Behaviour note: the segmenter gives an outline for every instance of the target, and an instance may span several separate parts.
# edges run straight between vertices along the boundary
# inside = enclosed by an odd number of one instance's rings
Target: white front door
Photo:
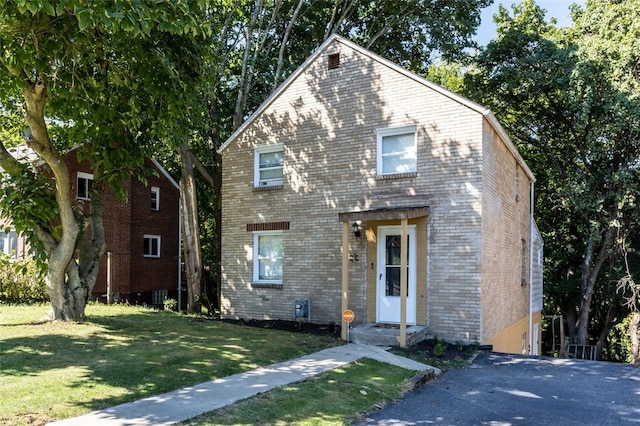
[[[377,282],[377,321],[387,323],[400,323],[400,312],[401,294],[400,290],[401,240],[401,226],[385,226],[378,228],[378,236],[377,255],[378,259]],[[407,264],[408,268],[407,283],[406,318],[406,324],[415,324],[416,320],[416,225],[409,225],[407,230],[408,234],[408,253]]]

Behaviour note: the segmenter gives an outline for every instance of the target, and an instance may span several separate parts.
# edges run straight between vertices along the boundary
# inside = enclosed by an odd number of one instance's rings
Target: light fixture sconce
[[[31,127],[25,126],[22,131],[21,137],[28,143],[33,141],[33,134],[30,128]]]
[[[351,225],[352,227],[353,234],[356,238],[360,238],[361,236],[362,231],[360,222],[358,220]]]

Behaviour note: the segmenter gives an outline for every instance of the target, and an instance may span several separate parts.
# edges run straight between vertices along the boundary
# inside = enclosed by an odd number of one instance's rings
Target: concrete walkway
[[[434,375],[440,375],[439,369],[393,354],[380,347],[360,344],[348,344],[317,352],[303,357],[200,384],[91,413],[81,416],[52,423],[49,425],[64,426],[86,425],[109,426],[148,425],[168,425],[188,419],[287,384],[297,382],[355,361],[364,357],[399,366],[407,369]]]

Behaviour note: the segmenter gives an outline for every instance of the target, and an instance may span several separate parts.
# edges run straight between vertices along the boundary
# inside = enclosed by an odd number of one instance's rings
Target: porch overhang
[[[421,206],[419,207],[385,208],[360,211],[355,211],[339,213],[339,220],[342,222],[364,221],[383,220],[400,220],[404,219],[408,220],[421,217],[425,217],[429,215],[429,206]]]
[[[407,344],[407,323],[406,319],[407,285],[408,221],[412,219],[429,216],[429,207],[425,206],[413,207],[383,208],[379,209],[362,211],[355,211],[339,213],[339,219],[342,224],[342,311],[345,312],[349,306],[348,294],[349,282],[349,276],[348,272],[349,264],[349,222],[364,221],[399,220],[401,223],[401,248],[400,257],[401,261],[400,270],[400,300],[400,337],[399,339],[400,347],[405,347]],[[343,320],[342,327],[342,339],[348,341],[348,331],[349,323]]]

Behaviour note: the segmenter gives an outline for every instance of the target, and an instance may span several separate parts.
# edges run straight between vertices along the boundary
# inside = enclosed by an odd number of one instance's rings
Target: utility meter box
[[[309,299],[296,299],[294,303],[294,318],[297,319],[305,318],[309,321],[310,315],[310,304]]]

